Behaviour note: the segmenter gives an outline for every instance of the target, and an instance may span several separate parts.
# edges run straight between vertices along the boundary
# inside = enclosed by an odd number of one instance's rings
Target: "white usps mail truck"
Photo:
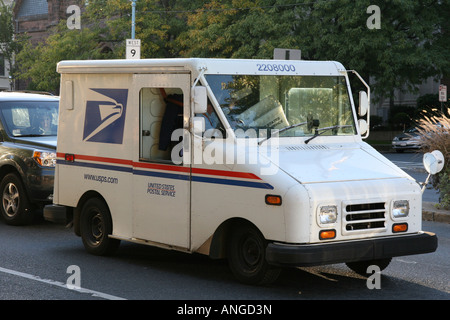
[[[54,204],[46,208],[44,214],[47,220],[71,219],[76,234],[80,236],[87,251],[99,255],[112,253],[123,240],[192,253],[202,253],[214,259],[227,258],[232,272],[241,282],[258,284],[274,281],[282,266],[311,266],[344,262],[356,272],[365,273],[368,266],[377,265],[382,269],[388,265],[392,257],[433,252],[437,247],[437,236],[422,230],[422,196],[420,184],[362,140],[368,133],[369,88],[359,95],[359,107],[355,107],[347,71],[339,62],[305,61],[206,59],[186,59],[103,60],[99,61],[61,61],[56,68],[61,75],[61,94],[54,193]]]

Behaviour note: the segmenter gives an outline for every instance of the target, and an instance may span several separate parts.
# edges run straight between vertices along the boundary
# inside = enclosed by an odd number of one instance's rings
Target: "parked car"
[[[392,148],[397,152],[402,152],[406,150],[416,150],[421,148],[421,137],[420,135],[417,127],[411,127],[400,134],[394,137],[392,141]]]
[[[23,225],[33,221],[35,209],[52,202],[53,194],[54,172],[56,161],[56,148],[59,105],[59,97],[49,95],[18,92],[0,92],[0,194],[1,200],[0,211],[6,223],[13,225]]]

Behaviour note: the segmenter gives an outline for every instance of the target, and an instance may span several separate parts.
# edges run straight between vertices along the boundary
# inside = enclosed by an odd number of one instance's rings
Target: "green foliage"
[[[450,166],[447,170],[441,173],[439,179],[440,183],[439,185],[439,189],[441,197],[439,205],[439,208],[450,210]]]
[[[411,106],[395,105],[389,109],[389,117],[388,122],[391,128],[395,130],[404,130],[414,125],[415,120],[418,116],[417,108]]]
[[[450,43],[440,30],[449,30],[450,12],[450,0],[402,0],[321,1],[299,0],[138,0],[136,8],[136,38],[141,39],[141,58],[197,57],[246,58],[273,58],[273,48],[284,48],[301,49],[303,58],[307,60],[334,60],[342,62],[345,67],[357,70],[366,79],[375,79],[371,86],[378,95],[388,95],[395,89],[411,91],[426,78],[450,72]],[[26,52],[18,56],[23,78],[30,77],[35,87],[57,90],[55,79],[39,79],[38,74],[54,77],[54,72],[42,72],[47,68],[54,70],[58,59],[125,58],[125,39],[130,38],[131,28],[131,2],[127,0],[90,0],[88,6],[82,10],[81,30],[67,30],[63,21],[50,41],[35,48],[25,47]],[[381,29],[369,29],[366,24],[370,14],[366,12],[369,5],[379,5],[381,12]],[[101,50],[105,44],[113,51],[107,54]],[[48,65],[39,67],[34,64],[42,64],[41,59]],[[74,44],[79,44],[78,50],[74,50]],[[30,63],[21,57],[31,58]],[[55,48],[44,48],[51,45]]]
[[[433,184],[435,188],[439,190],[441,196],[440,207],[450,209],[450,144],[450,117],[448,117],[443,113],[436,113],[438,114],[430,117],[426,116],[419,122],[419,131],[422,137],[421,142],[422,152],[431,152],[435,150],[441,151],[444,157],[444,167],[442,171],[433,177]],[[450,110],[447,110],[447,115],[450,111]]]
[[[12,9],[4,4],[5,3],[1,0],[0,1],[0,54],[4,56],[9,63],[10,69],[10,74],[14,73],[14,66],[13,62],[15,54],[20,51],[23,45],[27,38],[22,36],[14,38],[14,29],[13,16]]]
[[[347,68],[357,70],[367,79],[374,77],[377,81],[371,85],[377,95],[390,95],[394,88],[403,91],[414,91],[421,80],[433,75],[438,75],[444,64],[442,48],[434,42],[443,35],[435,32],[436,27],[444,22],[443,6],[437,1],[417,1],[413,0],[397,1],[393,0],[383,1],[364,0],[355,2],[347,0],[345,1],[321,1],[311,4],[308,8],[312,14],[304,13],[307,21],[300,32],[308,35],[309,41],[303,45],[305,56],[311,59],[332,59],[342,62]],[[369,16],[366,12],[368,5],[378,5],[380,9],[381,29],[367,29],[366,22]]]
[[[272,58],[274,48],[278,47],[291,48],[297,48],[298,44],[292,31],[297,19],[294,6],[287,6],[288,1],[259,0],[255,1],[244,0],[238,1],[234,0],[218,1],[207,1],[197,12],[187,14],[188,29],[176,40],[182,49],[180,53],[183,56],[232,58]]]
[[[18,54],[16,60],[20,68],[15,73],[16,78],[30,81],[29,88],[34,90],[47,91],[55,93],[59,87],[59,75],[56,71],[56,66],[59,61],[73,59],[97,59],[106,58],[110,55],[101,51],[98,34],[90,29],[86,28],[81,30],[65,30],[61,32],[56,32],[47,38],[45,42],[40,44],[35,48],[28,42]],[[66,22],[64,21],[59,24],[59,30],[64,29]]]

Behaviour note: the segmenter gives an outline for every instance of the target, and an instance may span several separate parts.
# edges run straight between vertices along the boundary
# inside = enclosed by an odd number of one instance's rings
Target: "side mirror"
[[[364,91],[360,91],[359,94],[359,108],[358,112],[361,117],[366,115],[369,107],[369,102],[367,93]]]
[[[423,193],[426,187],[431,176],[439,172],[443,169],[445,160],[443,155],[439,150],[435,150],[430,153],[425,153],[423,157],[423,164],[425,168],[425,170],[429,173],[427,178],[425,182],[423,183],[422,192]]]
[[[205,118],[203,117],[194,117],[193,120],[193,131],[194,135],[197,135],[202,136],[202,135],[205,130]]]
[[[358,121],[359,131],[360,129],[360,134],[363,135],[368,132],[368,126],[367,121],[363,119],[359,119]]]
[[[440,172],[443,169],[445,160],[443,154],[438,150],[436,150],[429,153],[424,154],[423,160],[423,164],[425,168],[425,169],[429,174],[433,175]]]
[[[201,114],[206,113],[207,109],[207,92],[206,87],[202,86],[197,86],[195,87],[194,88],[194,114]]]

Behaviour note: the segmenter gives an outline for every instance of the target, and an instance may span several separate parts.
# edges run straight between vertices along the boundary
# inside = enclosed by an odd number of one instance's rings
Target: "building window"
[[[25,17],[36,15],[48,14],[48,4],[46,0],[30,0],[26,1],[22,1],[21,7],[19,9],[18,14],[18,18]]]

